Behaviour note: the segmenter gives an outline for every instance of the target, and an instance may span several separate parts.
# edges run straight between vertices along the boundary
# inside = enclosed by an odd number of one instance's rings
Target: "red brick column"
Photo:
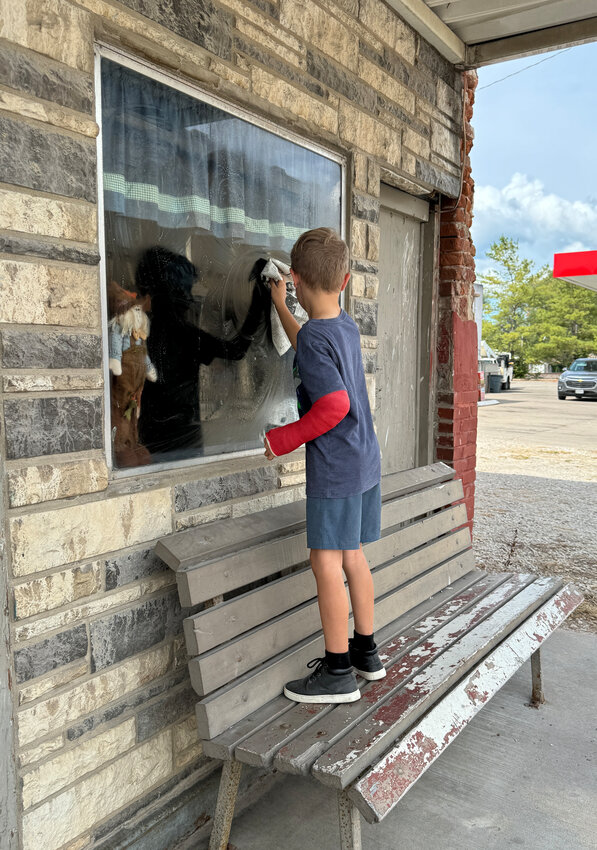
[[[464,169],[462,191],[455,208],[453,202],[448,202],[440,220],[440,282],[438,352],[438,417],[437,458],[451,465],[463,483],[469,525],[472,529],[474,510],[478,389],[477,384],[477,330],[473,311],[475,271],[474,256],[475,250],[470,233],[472,218],[474,183],[472,179],[469,154],[473,143],[472,115],[477,76],[475,71],[464,73],[463,80],[465,87],[465,132]]]

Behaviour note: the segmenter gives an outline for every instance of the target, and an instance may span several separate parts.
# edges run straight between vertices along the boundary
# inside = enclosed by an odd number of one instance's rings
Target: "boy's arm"
[[[284,330],[294,350],[297,348],[297,334],[301,327],[288,308],[286,304],[286,281],[282,280],[278,281],[270,280],[271,295],[272,301],[277,311]]]
[[[333,428],[341,422],[350,411],[350,400],[346,390],[338,390],[322,397],[315,402],[307,413],[302,416],[300,420],[268,431],[265,438],[266,456],[268,447],[273,456],[277,457],[291,452],[298,448],[305,443],[315,439]]]
[[[337,365],[335,356],[328,343],[309,332],[309,322],[302,329],[297,341],[300,378],[305,391],[309,399],[313,400],[311,407],[298,421],[269,431],[266,435],[266,457],[268,448],[275,457],[293,451],[304,443],[313,440],[337,426],[350,411],[350,399]]]

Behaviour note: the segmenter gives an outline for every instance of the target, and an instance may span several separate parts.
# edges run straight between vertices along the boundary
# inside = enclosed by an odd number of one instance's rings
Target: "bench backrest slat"
[[[314,578],[309,574],[310,584],[309,600],[283,615],[274,616],[237,638],[191,660],[189,664],[194,687],[201,696],[224,685],[229,681],[320,630],[320,620]],[[468,529],[461,529],[439,540],[430,543],[410,555],[373,570],[373,576],[376,600],[382,597],[471,546]],[[286,597],[286,578],[278,583],[278,593]],[[380,620],[376,613],[376,627]],[[252,594],[259,599],[259,592]]]
[[[254,546],[246,546],[240,551],[209,560],[191,568],[180,568],[177,572],[177,581],[181,604],[186,607],[198,604],[222,594],[230,592],[304,562],[307,556],[306,534],[301,528],[292,535],[262,542]],[[382,529],[408,522],[431,511],[453,503],[462,498],[462,485],[459,480],[437,484],[426,490],[405,496],[384,504],[382,510]]]
[[[201,697],[207,694],[308,637],[319,635],[321,627],[317,597],[313,598],[293,611],[272,619],[235,640],[190,660],[189,667],[194,688]],[[402,599],[412,600],[412,593],[423,594],[421,601],[427,597],[425,580],[427,571],[447,562],[453,569],[452,575],[459,575],[460,564],[464,562],[470,570],[468,559],[463,562],[454,560],[454,556],[465,552],[468,543],[465,532],[456,532],[451,538],[439,541],[439,545],[427,547],[417,553],[417,559],[410,557],[394,563],[380,572],[373,572],[376,599],[375,628],[379,629],[395,618]],[[430,578],[432,585],[436,587],[437,575]],[[451,574],[448,566],[446,575]],[[409,583],[416,589],[408,588]]]
[[[254,546],[261,542],[278,537],[291,535],[304,525],[304,503],[293,503],[274,508],[255,514],[207,524],[171,535],[157,542],[156,553],[169,567],[177,571],[246,547]],[[383,500],[392,499],[453,478],[453,469],[441,462],[384,476],[382,483]]]
[[[203,653],[242,634],[276,616],[312,598],[315,594],[314,581],[309,567],[210,608],[184,620],[184,626],[188,652],[192,656]],[[372,569],[438,537],[445,535],[466,521],[465,509],[462,504],[444,510],[399,530],[366,548],[367,556]],[[470,544],[470,533],[465,529],[457,533]]]

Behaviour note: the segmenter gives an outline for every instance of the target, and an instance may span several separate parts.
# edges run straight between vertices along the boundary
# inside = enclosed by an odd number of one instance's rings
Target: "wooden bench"
[[[558,579],[516,574],[485,574],[475,569],[460,482],[448,466],[438,463],[383,478],[382,539],[366,547],[375,585],[376,638],[388,676],[377,682],[359,682],[363,697],[356,703],[332,706],[293,703],[281,695],[284,682],[305,674],[306,662],[324,653],[314,579],[308,565],[303,502],[273,509],[254,515],[213,523],[166,537],[157,546],[158,555],[175,571],[182,606],[217,601],[184,621],[192,684],[198,695],[197,723],[205,754],[224,762],[209,850],[226,850],[242,763],[306,776],[338,790],[342,850],[360,849],[360,813],[370,822],[380,822],[483,705],[530,656],[532,661],[532,703],[542,702],[539,647],[582,600],[577,590]]]

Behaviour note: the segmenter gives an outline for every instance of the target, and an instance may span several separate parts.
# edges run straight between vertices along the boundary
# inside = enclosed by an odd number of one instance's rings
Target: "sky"
[[[475,183],[474,216],[472,233],[477,251],[477,274],[481,274],[494,265],[485,255],[489,245],[503,234],[518,241],[521,255],[530,258],[539,266],[552,263],[554,252],[597,249],[597,44],[593,43],[557,52],[528,57],[479,69],[479,79],[473,117],[475,140],[471,154],[472,172]],[[502,79],[523,69],[522,73]]]

